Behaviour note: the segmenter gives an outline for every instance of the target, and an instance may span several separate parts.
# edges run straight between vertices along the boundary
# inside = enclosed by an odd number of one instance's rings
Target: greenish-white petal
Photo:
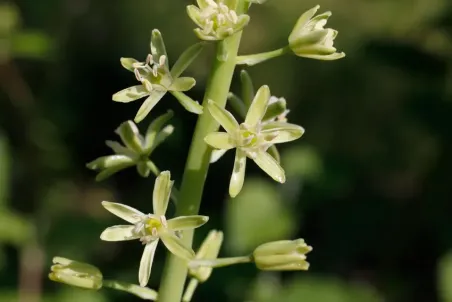
[[[139,283],[141,287],[145,287],[148,283],[150,276],[154,257],[157,245],[158,245],[159,240],[157,239],[147,244],[146,244],[144,249],[140,263],[139,272]]]
[[[233,140],[229,134],[225,132],[212,132],[207,135],[204,140],[208,144],[212,147],[216,149],[223,149],[228,150],[235,147],[236,146]]]
[[[133,158],[137,157],[137,153],[127,148],[118,142],[109,140],[108,140],[105,142],[108,147],[112,149],[115,153],[119,155],[123,155]]]
[[[122,167],[125,165],[134,165],[134,160],[129,157],[125,155],[112,155],[108,156],[105,156],[98,158],[95,160],[90,162],[86,165],[88,169],[96,170],[100,170],[109,168]]]
[[[157,147],[169,137],[174,131],[174,126],[170,125],[167,125],[158,133],[153,145],[151,149],[151,151],[155,149]]]
[[[114,94],[112,98],[113,101],[125,103],[131,102],[141,98],[147,95],[149,95],[149,91],[147,91],[143,85],[135,85],[137,86],[132,86],[122,90]]]
[[[285,98],[281,98],[271,97],[265,114],[263,118],[263,121],[270,121],[287,112],[287,107]]]
[[[127,205],[105,201],[102,201],[102,206],[111,213],[120,218],[132,224],[139,222],[144,215],[143,213],[134,208]]]
[[[270,122],[264,126],[261,132],[265,135],[269,135],[272,138],[270,143],[275,144],[289,142],[297,139],[301,137],[304,133],[304,128],[300,126],[294,124],[279,122]]]
[[[199,7],[199,8],[204,9],[210,6],[209,1],[205,0],[196,0]]]
[[[157,61],[160,60],[160,56],[165,56],[165,65],[168,70],[169,70],[169,65],[168,58],[165,46],[162,35],[159,30],[155,29],[152,31],[151,40],[151,53]]]
[[[255,94],[253,83],[251,77],[247,71],[243,69],[240,73],[241,84],[242,94],[242,99],[248,107],[250,106],[254,98]]]
[[[174,91],[179,91],[184,92],[182,91],[187,91],[194,87],[196,83],[196,81],[194,78],[190,77],[179,77],[174,80],[169,88],[169,90]]]
[[[285,173],[281,166],[280,165],[271,155],[264,151],[258,151],[252,158],[257,165],[265,172],[276,181],[281,182],[279,183],[284,183],[286,179],[285,177]]]
[[[192,113],[198,114],[202,114],[203,112],[203,106],[199,104],[199,103],[188,96],[182,92],[178,91],[170,91],[170,92],[179,102],[186,110]]]
[[[259,122],[260,123],[266,112],[268,104],[270,97],[270,90],[267,85],[263,85],[258,90],[249,109],[244,123],[250,127],[256,126]]]
[[[213,101],[209,99],[208,104],[208,109],[210,113],[214,118],[229,134],[234,135],[238,129],[239,128],[239,124],[231,113],[218,105]]]
[[[217,162],[227,151],[228,150],[224,149],[219,150],[215,149],[213,150],[212,151],[210,161],[211,164]]]
[[[176,236],[173,232],[165,231],[160,231],[159,234],[160,238],[169,251],[178,257],[188,261],[193,259],[195,255],[194,251],[183,243],[180,238]]]
[[[209,41],[213,41],[220,40],[220,39],[214,36],[204,34],[202,30],[200,28],[196,28],[195,30],[194,28],[194,32],[197,37],[202,40]]]
[[[156,179],[154,187],[153,196],[153,210],[155,215],[160,216],[164,216],[166,212],[170,196],[173,183],[170,179],[171,176],[170,171],[162,171]]]
[[[140,237],[139,235],[134,232],[135,226],[133,225],[115,225],[117,226],[113,226],[106,229],[101,233],[100,238],[105,241],[124,241],[136,239]]]
[[[117,290],[127,292],[136,296],[144,300],[157,301],[158,295],[158,293],[154,290],[147,287],[142,287],[135,284],[132,284],[125,282],[113,280],[104,280],[103,285],[104,287],[108,287]]]
[[[121,57],[120,60],[122,66],[126,69],[132,72],[134,71],[135,67],[133,65],[140,62],[133,58],[129,58]]]
[[[321,6],[317,5],[316,6],[307,11],[300,16],[295,25],[290,35],[289,36],[289,41],[291,40],[301,32],[303,31],[303,28],[316,13],[320,7]]]
[[[238,148],[237,147],[235,158],[234,165],[230,181],[229,189],[229,193],[232,198],[236,197],[240,192],[243,186],[245,176],[246,164],[246,153],[242,150]]]
[[[168,112],[160,116],[151,122],[151,123],[148,127],[145,137],[144,146],[145,152],[149,152],[153,146],[155,142],[155,140],[158,134],[161,130],[164,125],[173,117],[173,111],[169,110]]]
[[[98,182],[102,181],[115,174],[120,171],[135,165],[135,162],[130,162],[132,163],[126,163],[118,165],[113,167],[107,168],[103,170],[97,174],[95,180]]]
[[[171,74],[173,78],[178,78],[198,56],[201,52],[206,44],[205,42],[199,42],[195,44],[186,49],[179,57],[171,69]],[[189,10],[188,6],[186,10]]]
[[[250,20],[250,16],[245,14],[243,14],[239,16],[238,17],[237,23],[234,26],[234,32],[236,32],[241,30],[248,24]]]
[[[275,145],[271,145],[268,149],[267,151],[279,164],[280,162],[280,155],[278,150],[276,146]]]
[[[345,57],[346,56],[344,52],[338,53],[337,52],[329,55],[306,55],[304,54],[299,56],[312,59],[314,59],[328,61],[337,60]]]
[[[181,216],[171,219],[167,221],[168,227],[169,230],[176,231],[191,229],[197,228],[203,225],[209,220],[208,216],[197,215],[193,215],[191,216]]]
[[[143,153],[143,139],[139,132],[139,130],[135,124],[131,121],[125,121],[117,128],[115,132],[119,135],[122,141],[126,147],[135,152],[139,154]]]
[[[153,90],[151,94],[149,96],[143,103],[139,109],[134,119],[135,122],[138,123],[142,121],[149,113],[153,108],[162,98],[166,93],[166,91],[157,90]]]

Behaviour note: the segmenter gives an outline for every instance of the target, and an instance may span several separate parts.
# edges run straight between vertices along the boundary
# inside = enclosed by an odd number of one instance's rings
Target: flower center
[[[238,22],[238,18],[237,13],[233,10],[229,9],[227,5],[226,5],[221,1],[218,3],[212,0],[213,1],[208,1],[210,5],[201,12],[201,20],[204,24],[203,33],[207,35],[212,33],[216,34],[219,29],[224,29],[228,30],[233,31],[233,26]]]
[[[152,84],[158,84],[167,87],[171,83],[171,79],[169,78],[167,70],[165,64],[167,58],[163,55],[157,58],[156,58],[150,54],[147,57],[145,62],[138,62],[133,64],[135,76],[138,81],[142,82],[147,91],[151,92],[154,88]]]

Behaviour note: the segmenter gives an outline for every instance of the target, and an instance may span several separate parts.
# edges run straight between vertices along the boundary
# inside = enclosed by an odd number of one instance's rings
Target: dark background
[[[209,223],[197,232],[196,247],[211,227],[225,230],[225,242],[221,256],[245,255],[258,244],[266,241],[302,237],[315,248],[308,258],[312,268],[307,272],[263,274],[250,265],[218,269],[196,293],[193,301],[235,301],[374,302],[452,301],[452,187],[450,173],[452,162],[451,116],[452,112],[452,7],[448,0],[325,0],[321,2],[288,0],[270,0],[264,6],[252,6],[250,24],[245,30],[241,54],[270,50],[284,46],[294,23],[301,13],[317,4],[324,10],[334,11],[327,25],[340,31],[334,46],[348,55],[340,61],[326,62],[286,56],[248,69],[256,86],[268,84],[274,95],[286,97],[291,111],[289,119],[307,130],[301,140],[280,147],[288,179],[284,186],[274,183],[250,162],[243,192],[234,200],[228,200],[227,189],[234,158],[229,154],[211,167],[200,213],[211,216]],[[117,138],[113,131],[123,120],[132,119],[141,102],[122,104],[111,102],[111,94],[136,83],[134,77],[119,65],[121,55],[144,60],[149,50],[150,29],[157,28],[163,33],[171,62],[187,47],[197,41],[184,7],[192,1],[121,0],[117,1],[67,0],[20,1],[0,5],[0,301],[84,301],[88,302],[135,301],[133,296],[108,290],[92,292],[50,282],[47,277],[52,257],[57,255],[98,265],[106,278],[136,283],[142,247],[139,242],[111,243],[99,241],[99,235],[104,228],[120,221],[101,207],[100,201],[105,200],[127,203],[144,211],[150,211],[154,177],[140,178],[134,169],[128,169],[99,184],[94,181],[95,173],[85,168],[85,163],[110,152],[103,141]],[[169,93],[154,110],[155,116],[173,108],[175,132],[153,155],[152,159],[162,169],[169,169],[179,186],[196,116],[185,111]],[[201,101],[212,56],[211,46],[184,74],[197,78],[197,86],[187,94]],[[157,288],[165,254],[159,246],[149,286]],[[234,80],[232,91],[240,92],[240,81]],[[152,118],[148,117],[139,127],[144,130]]]

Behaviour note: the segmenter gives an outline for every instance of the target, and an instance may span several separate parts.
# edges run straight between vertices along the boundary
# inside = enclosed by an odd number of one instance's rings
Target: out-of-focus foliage
[[[269,85],[273,94],[287,99],[290,122],[302,125],[307,131],[299,141],[280,148],[282,166],[286,169],[287,184],[277,186],[251,163],[247,166],[247,179],[240,195],[231,201],[225,198],[231,171],[232,154],[225,154],[225,158],[210,167],[201,213],[212,217],[195,238],[199,244],[210,228],[224,230],[225,248],[220,251],[220,257],[251,252],[258,244],[269,240],[304,238],[314,250],[307,256],[311,265],[308,272],[274,274],[257,272],[252,264],[214,270],[207,283],[200,286],[192,301],[210,301],[213,295],[218,301],[265,301],[343,302],[451,302],[450,255],[452,247],[452,7],[449,0],[271,0],[262,5],[251,5],[251,22],[245,29],[240,55],[280,48],[287,44],[287,38],[300,13],[319,4],[321,11],[331,10],[333,14],[327,24],[340,32],[334,45],[348,57],[334,62],[318,62],[287,55],[247,69],[256,87]],[[107,4],[102,1],[51,0],[44,4],[40,1],[8,1],[0,6],[0,301],[32,301],[38,295],[43,301],[138,301],[132,295],[112,291],[89,292],[51,283],[45,278],[54,254],[98,265],[106,278],[135,282],[142,247],[139,243],[113,246],[99,241],[101,231],[116,221],[102,209],[100,202],[127,200],[133,208],[150,208],[154,176],[142,180],[132,169],[122,171],[104,182],[96,184],[85,163],[109,151],[103,142],[110,137],[112,129],[135,114],[140,104],[122,106],[111,101],[112,94],[135,82],[118,64],[120,57],[145,57],[152,28],[158,28],[164,36],[169,58],[177,58],[186,47],[198,42],[192,32],[193,26],[184,6],[195,2],[181,0],[152,1],[152,0],[114,1]],[[153,160],[161,170],[171,170],[176,186],[179,185],[196,116],[187,113],[168,95],[155,109],[155,116],[174,110],[174,133],[153,153]],[[201,101],[213,53],[210,45],[183,74],[197,79],[197,85],[186,94]],[[149,287],[157,288],[164,253],[157,253]],[[37,247],[45,253],[42,263],[36,255],[29,263],[25,251]],[[240,91],[239,68],[231,91]],[[143,133],[151,120],[146,119],[138,126]],[[31,300],[26,300],[22,293],[31,293]]]

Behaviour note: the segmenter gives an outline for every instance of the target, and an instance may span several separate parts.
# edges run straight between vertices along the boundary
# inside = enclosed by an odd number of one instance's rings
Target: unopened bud
[[[54,265],[51,266],[51,272],[49,275],[49,279],[56,282],[59,282],[78,287],[89,289],[93,289],[97,290],[102,287],[103,277],[99,269],[89,264],[83,263],[60,257],[54,257],[53,260]]]

